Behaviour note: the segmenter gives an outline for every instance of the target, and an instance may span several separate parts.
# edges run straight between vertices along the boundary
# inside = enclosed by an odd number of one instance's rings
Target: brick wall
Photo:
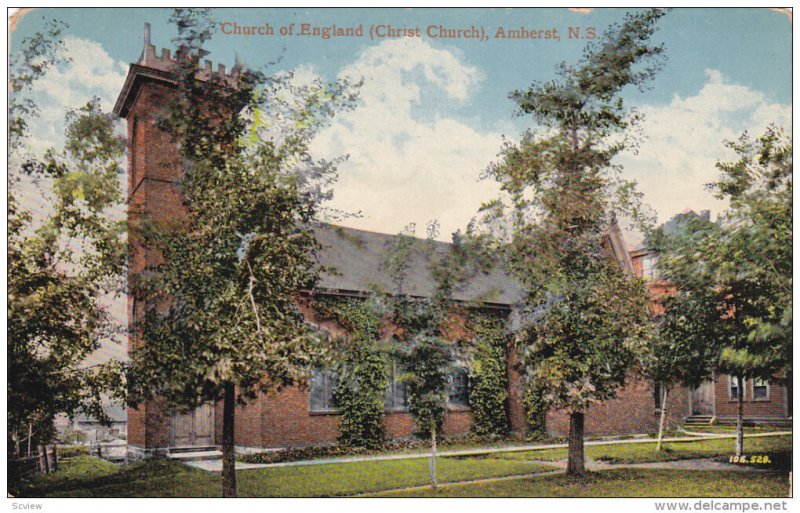
[[[183,215],[183,209],[177,182],[180,176],[179,157],[170,135],[159,130],[155,124],[169,93],[169,87],[156,83],[149,83],[141,89],[127,117],[128,127],[128,209],[129,263],[131,276],[143,270],[146,266],[157,262],[160,256],[152,250],[144,250],[137,240],[136,224],[145,210],[157,222],[178,227]],[[130,444],[146,448],[169,447],[170,416],[163,401],[149,401],[135,409],[129,409],[128,422],[128,440]],[[129,295],[128,300],[129,321],[131,325],[142,316],[143,308]],[[140,342],[129,337],[129,351]]]
[[[339,415],[328,413],[313,413],[309,411],[309,402],[307,392],[296,387],[290,387],[273,394],[261,394],[252,402],[244,407],[236,407],[235,438],[237,446],[272,448],[293,446],[324,445],[334,443],[338,435]],[[384,424],[387,439],[402,439],[412,437],[414,430],[413,418],[408,412],[386,412]],[[444,435],[448,436],[469,433],[473,420],[471,412],[463,409],[449,411],[446,415],[443,427]],[[216,405],[215,419],[216,423],[215,434],[217,443],[221,443],[221,430],[222,408],[221,402]]]
[[[585,435],[634,434],[657,431],[661,412],[656,408],[652,383],[641,379],[629,378],[628,383],[618,391],[616,399],[592,404],[585,415]],[[682,417],[687,414],[688,396],[685,389],[680,388],[671,392],[668,398],[668,416],[670,425],[677,425]],[[552,410],[547,415],[547,429],[552,436],[566,436],[569,432],[569,413],[564,410]]]
[[[767,399],[755,399],[753,391],[753,380],[746,380],[743,409],[745,417],[777,417],[786,418],[785,399],[786,390],[780,382],[770,382]],[[727,374],[715,373],[714,378],[714,391],[716,400],[714,413],[718,416],[737,416],[738,404],[735,399],[731,399],[729,391],[730,379]]]

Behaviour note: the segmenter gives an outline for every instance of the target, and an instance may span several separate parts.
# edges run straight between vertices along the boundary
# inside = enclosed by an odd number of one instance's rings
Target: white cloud
[[[64,119],[67,112],[84,105],[94,97],[98,97],[103,110],[110,111],[123,85],[127,70],[127,64],[115,60],[96,42],[67,35],[63,41],[62,56],[70,60],[47,71],[45,75],[33,84],[28,97],[34,100],[39,110],[39,117],[30,121],[30,134],[27,145],[34,154],[41,155],[50,147],[60,149],[64,142]],[[49,181],[45,179],[39,187],[28,177],[23,176],[15,191],[18,201],[32,213],[34,225],[39,222],[50,212]],[[86,360],[90,364],[105,361],[111,358],[126,359],[127,355],[126,344],[104,340],[100,349]],[[125,326],[127,313],[125,297],[102,297],[101,302],[108,310],[114,323],[121,327]],[[125,214],[123,206],[111,213],[115,218],[122,219]],[[125,176],[120,176],[120,188],[125,187],[126,181]],[[124,134],[124,121],[120,121],[117,127]]]
[[[49,148],[62,148],[64,141],[64,118],[68,111],[83,106],[94,97],[99,97],[103,110],[110,111],[123,84],[127,71],[127,65],[111,58],[99,43],[68,35],[64,40],[59,56],[66,61],[49,69],[41,78],[34,82],[28,95],[38,105],[39,117],[30,121],[30,136],[27,141],[30,151],[37,155],[41,155]],[[23,178],[20,189],[17,193],[21,203],[32,211],[35,215],[44,216],[48,210],[47,183],[41,188],[34,185],[30,180]],[[124,122],[120,121],[118,127],[124,134]]]
[[[703,186],[719,177],[715,162],[735,159],[735,154],[724,146],[724,141],[737,139],[745,130],[755,136],[760,135],[771,122],[791,131],[791,105],[772,104],[761,92],[731,82],[717,70],[706,70],[707,81],[695,95],[683,98],[676,95],[669,104],[660,106],[644,106],[640,109],[646,116],[643,125],[644,133],[647,138],[642,144],[638,155],[627,154],[620,159],[625,168],[626,175],[637,180],[647,202],[657,211],[660,223],[687,209],[700,210],[709,209],[716,213],[725,208],[725,204],[716,198]]]
[[[48,70],[44,76],[33,84],[31,97],[35,100],[40,110],[40,118],[33,123],[30,144],[32,150],[40,152],[49,147],[63,145],[63,122],[65,114],[71,109],[80,107],[96,96],[105,110],[110,111],[123,84],[127,71],[127,64],[112,59],[99,43],[67,35],[63,42],[62,56],[68,58],[69,62]]]
[[[360,91],[358,106],[352,111],[340,114],[331,126],[319,134],[312,149],[316,155],[328,158],[349,153],[350,159],[341,166],[331,206],[348,211],[360,210],[365,217],[347,222],[356,227],[390,233],[398,232],[411,221],[420,226],[435,218],[441,223],[443,238],[447,238],[451,232],[464,227],[482,202],[497,193],[492,183],[476,181],[479,173],[496,155],[501,143],[501,134],[481,132],[471,124],[454,116],[453,110],[466,103],[483,78],[482,70],[468,64],[450,51],[433,47],[425,41],[408,39],[387,41],[363,51],[357,60],[342,70],[339,76],[364,81]]]

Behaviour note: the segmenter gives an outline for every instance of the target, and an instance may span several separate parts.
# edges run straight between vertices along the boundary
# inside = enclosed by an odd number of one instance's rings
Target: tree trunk
[[[56,445],[54,442],[53,447],[52,466],[53,472],[57,472],[58,466],[57,443]]]
[[[667,404],[668,390],[666,386],[662,385],[661,412],[659,426],[657,447],[657,451],[662,451],[662,442],[664,430],[665,425]]]
[[[742,377],[737,377],[738,390],[737,405],[737,416],[736,439],[736,456],[742,456],[744,452],[743,443],[743,410],[744,390],[743,383],[744,381]]]
[[[431,481],[432,488],[436,488],[438,484],[436,474],[436,430],[435,421],[434,421],[431,432],[431,454],[429,466]]]
[[[29,423],[28,435],[27,444],[27,456],[30,457],[31,455],[31,450],[32,430],[32,423]]]
[[[230,382],[226,382],[224,386],[223,413],[222,445],[223,459],[222,477],[223,497],[228,498],[233,498],[237,496],[237,492],[235,468],[234,441],[235,401],[235,385]]]
[[[570,426],[569,430],[567,475],[572,476],[581,476],[585,474],[584,450],[584,412],[572,412],[570,415]]]

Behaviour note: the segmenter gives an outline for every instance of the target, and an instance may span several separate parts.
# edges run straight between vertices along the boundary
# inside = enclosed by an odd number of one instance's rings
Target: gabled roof
[[[336,270],[332,272],[323,272],[315,290],[324,293],[363,296],[377,291],[394,292],[394,287],[391,278],[384,270],[384,263],[394,249],[398,236],[326,224],[314,228],[315,236],[322,246],[319,256],[320,265]],[[518,281],[497,266],[487,273],[478,273],[466,281],[453,295],[454,300],[468,302],[480,302],[490,306],[510,308],[521,303],[525,293]],[[429,244],[434,244],[433,253],[441,255],[452,245],[444,242],[412,238],[413,246],[404,288],[405,293],[418,297],[431,297],[436,285],[429,269]],[[614,224],[607,235],[607,249],[610,258],[615,258],[625,273],[634,273],[630,256],[626,250],[618,227]]]
[[[377,290],[394,292],[394,284],[384,270],[384,263],[395,247],[397,236],[331,225],[320,225],[314,229],[316,236],[322,247],[319,257],[321,265],[333,268],[337,272],[324,272],[315,288],[321,292],[351,295],[366,295]],[[461,301],[479,301],[492,306],[508,307],[519,302],[522,297],[522,291],[517,282],[499,269],[495,268],[487,274],[479,273],[466,282],[454,295],[454,299]],[[428,244],[434,244],[433,253],[442,255],[451,244],[436,241],[430,242],[424,239],[412,238],[413,247],[403,291],[411,296],[429,297],[434,293],[435,284],[429,269]]]

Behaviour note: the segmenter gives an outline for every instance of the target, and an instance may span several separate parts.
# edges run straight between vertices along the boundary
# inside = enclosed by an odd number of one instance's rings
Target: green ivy
[[[384,442],[385,435],[383,426],[385,406],[385,396],[388,385],[388,360],[381,341],[382,313],[371,300],[325,298],[316,301],[315,306],[318,316],[333,319],[348,332],[348,337],[334,347],[333,369],[339,378],[333,394],[334,403],[340,414],[338,442],[345,446],[353,447],[376,448]]]
[[[506,406],[508,395],[507,364],[507,336],[502,319],[493,316],[474,314],[470,328],[474,335],[472,342],[473,347],[471,368],[469,377],[470,381],[469,401],[474,417],[474,432],[480,436],[502,436],[508,433],[509,427]]]
[[[540,435],[546,435],[546,416],[549,406],[545,400],[542,387],[527,381],[523,387],[523,402],[525,407],[528,429],[530,433]]]

